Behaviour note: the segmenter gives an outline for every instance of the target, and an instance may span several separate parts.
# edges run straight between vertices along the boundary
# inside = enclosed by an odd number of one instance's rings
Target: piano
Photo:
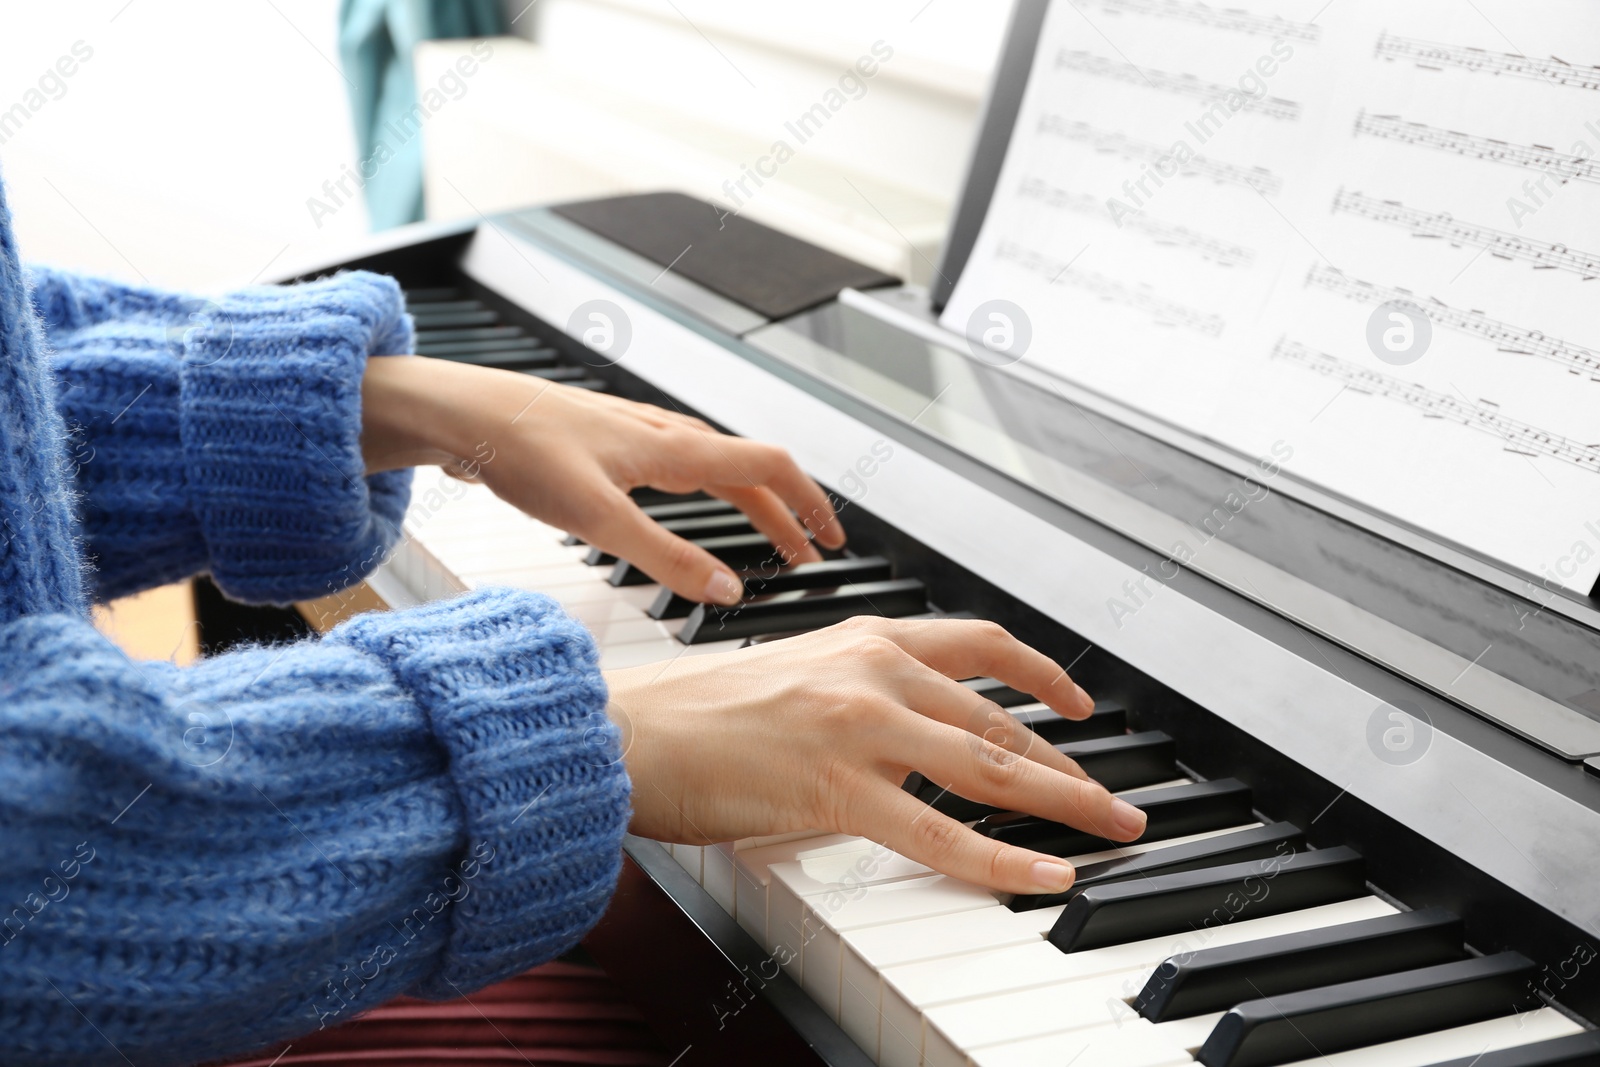
[[[1004,708],[1151,815],[1145,838],[1123,848],[1035,818],[981,808],[914,774],[905,787],[983,833],[1071,857],[1081,877],[1062,898],[1013,898],[937,874],[868,840],[813,832],[690,847],[629,838],[619,892],[584,946],[634,998],[682,1064],[1156,1067],[1288,1064],[1515,1067],[1600,1064],[1600,602],[1553,593],[1500,566],[1282,474],[1244,509],[1217,510],[1254,470],[1244,459],[1089,390],[983,361],[937,318],[975,238],[1045,3],[1019,4],[936,285],[924,290],[684,196],[655,194],[541,207],[381,236],[365,253],[297,276],[357,267],[390,273],[406,288],[422,355],[490,365],[693,413],[726,430],[783,444],[839,501],[850,545],[823,562],[780,571],[738,514],[718,500],[637,490],[640,506],[745,571],[749,597],[734,610],[695,605],[468,483],[420,472],[401,542],[366,585],[393,608],[502,584],[548,592],[593,632],[608,670],[736,649],[864,614],[990,618],[1060,660],[1100,703],[1090,720],[1069,724],[992,680],[970,679],[977,715]],[[1209,532],[1205,550],[1174,564],[1174,532]]]

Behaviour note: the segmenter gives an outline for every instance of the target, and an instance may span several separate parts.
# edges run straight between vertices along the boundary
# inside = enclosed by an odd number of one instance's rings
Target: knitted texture
[[[220,655],[189,669],[131,662],[88,624],[82,513],[102,596],[209,568],[231,594],[267,601],[314,596],[357,580],[391,543],[408,493],[408,474],[361,477],[359,385],[367,355],[409,350],[411,333],[393,281],[363,274],[206,301],[48,271],[36,273],[33,313],[0,189],[0,846],[0,1064],[185,1064],[248,1051],[342,1021],[403,991],[454,997],[560,954],[599,918],[618,873],[630,794],[591,639],[550,600],[528,592],[486,591],[416,611],[363,617],[314,642]],[[53,343],[59,394],[44,354]]]
[[[32,273],[35,298],[60,384],[58,404],[71,432],[68,452],[86,500],[82,515],[97,596],[105,598],[209,569],[220,587],[238,601],[284,603],[326,595],[357,580],[377,563],[396,539],[409,494],[409,471],[364,476],[359,444],[361,379],[367,356],[411,351],[414,335],[395,281],[361,271],[299,286],[248,290],[213,300],[129,286],[37,267]]]
[[[341,1022],[404,991],[454,998],[561,953],[597,920],[616,881],[630,794],[588,634],[541,595],[497,589],[401,614],[374,614],[337,628],[320,642],[230,654],[188,669],[131,663],[81,619],[57,614],[25,617],[0,628],[0,819],[8,855],[0,877],[0,1062],[19,1065],[122,1062],[110,1045],[138,1065],[189,1063],[240,1052]]]

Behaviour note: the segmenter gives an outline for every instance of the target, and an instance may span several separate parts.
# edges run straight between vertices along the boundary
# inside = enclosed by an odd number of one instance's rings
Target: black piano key
[[[694,607],[679,633],[680,642],[692,644],[749,637],[765,633],[818,629],[864,614],[898,618],[927,611],[927,590],[921,580],[908,578],[851,584],[832,588],[791,590],[752,597],[730,607],[704,604]]]
[[[1130,795],[1124,799],[1147,814],[1148,822],[1140,841],[1154,841],[1225,829],[1256,821],[1252,809],[1252,794],[1249,787],[1232,778],[1149,790]],[[1016,812],[986,817],[973,829],[998,841],[1060,856],[1079,855],[1116,847],[1116,842],[1052,821]]]
[[[498,316],[490,309],[437,312],[423,308],[415,309],[412,314],[416,328],[420,330],[495,325],[498,321]]]
[[[1269,1067],[1457,1027],[1534,1008],[1542,1003],[1532,989],[1537,967],[1518,952],[1502,953],[1240,1003],[1225,1014],[1202,1046],[1196,1060],[1207,1067]]]
[[[644,507],[677,502],[700,501],[710,499],[706,493],[698,491],[687,493],[674,493],[647,486],[641,486],[630,491],[629,495],[639,507]]]
[[[1074,759],[1088,776],[1114,792],[1152,785],[1180,777],[1176,764],[1176,746],[1174,740],[1163,731],[1148,731],[1121,736],[1085,741],[1076,741],[1057,746],[1064,754]]]
[[[892,568],[887,558],[874,557],[852,557],[801,564],[774,572],[768,570],[743,576],[746,596],[885,580],[892,576]],[[646,612],[652,619],[665,620],[687,617],[699,603],[664,589]]]
[[[658,523],[663,529],[690,540],[718,537],[754,532],[751,520],[741,512],[735,510],[727,513],[668,519]],[[585,560],[589,565],[610,565],[617,561],[617,556],[592,548]]]
[[[1035,697],[1012,688],[992,678],[976,678],[964,681],[962,684],[989,700],[1003,707],[1010,707],[1036,702]]]
[[[534,337],[524,336],[471,340],[434,340],[424,335],[417,340],[416,354],[465,361],[470,357],[495,358],[497,354],[532,352],[546,354],[552,359],[557,357],[557,350]]]
[[[416,344],[421,345],[439,344],[488,340],[508,340],[531,341],[536,339],[528,336],[522,327],[507,325],[502,326],[416,330]]]
[[[1081,951],[1199,929],[1240,918],[1260,918],[1351,899],[1366,893],[1364,860],[1359,853],[1343,846],[1311,852],[1296,852],[1277,857],[1090,887],[1073,897],[1050,931],[1049,941],[1064,952]]]
[[[596,392],[607,392],[610,388],[610,384],[602,379],[585,377],[569,380],[546,375],[540,375],[550,377],[569,387],[583,389]],[[540,372],[526,372],[536,374]]]
[[[1431,1067],[1600,1067],[1600,1029],[1514,1047],[1485,1052],[1475,1056],[1463,1057],[1431,1065]]]
[[[646,516],[658,520],[733,513],[738,510],[735,506],[723,500],[712,498],[680,500],[674,502],[641,506],[641,510]],[[579,537],[570,534],[563,541],[564,545],[575,546],[585,543]]]
[[[1304,835],[1291,823],[1279,822],[1078,867],[1073,885],[1063,893],[1016,896],[1009,905],[1012,911],[1030,911],[1066,903],[1088,887],[1146,877],[1159,873],[1174,873],[1268,858],[1305,850]],[[1214,1010],[1220,1010],[1244,998],[1235,996]]]
[[[415,304],[432,303],[460,299],[462,294],[457,288],[409,288],[403,289],[403,296],[408,307]]]
[[[505,370],[526,371],[559,366],[559,353],[552,349],[529,346],[521,349],[479,353],[454,354],[446,352],[418,351],[418,355],[471,365]]]
[[[704,498],[700,499],[678,500],[668,503],[641,505],[641,510],[650,518],[661,521],[737,512],[735,505],[717,498]]]
[[[700,539],[693,542],[736,571],[750,569],[779,559],[779,552],[763,534],[752,533]],[[629,561],[618,561],[608,579],[611,585],[619,587],[652,584],[654,580]]]
[[[471,311],[487,310],[486,306],[481,301],[458,296],[450,299],[443,299],[423,302],[424,306],[417,308],[415,313],[426,316],[435,316],[443,314],[452,314]]]
[[[580,366],[568,365],[533,366],[519,372],[549,380],[582,387],[582,383],[587,380],[588,371]],[[605,388],[605,383],[599,382],[599,388]]]
[[[1017,720],[1034,731],[1043,741],[1051,745],[1123,735],[1128,729],[1126,710],[1118,703],[1106,701],[1096,703],[1094,711],[1089,717],[1079,720],[1065,719],[1047,706],[1041,705],[1036,708],[1013,707],[1008,710]]]
[[[1194,952],[1170,959],[1156,970],[1132,1005],[1140,1015],[1154,1023],[1220,1011],[1242,1002],[1460,960],[1468,957],[1463,920],[1444,909],[1430,908]]]

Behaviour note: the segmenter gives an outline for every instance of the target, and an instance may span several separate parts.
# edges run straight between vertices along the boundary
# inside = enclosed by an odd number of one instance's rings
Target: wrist
[[[362,381],[362,420],[361,447],[367,473],[427,465],[454,466],[473,451],[462,433],[465,410],[456,371],[476,369],[418,356],[394,355],[369,358]]]

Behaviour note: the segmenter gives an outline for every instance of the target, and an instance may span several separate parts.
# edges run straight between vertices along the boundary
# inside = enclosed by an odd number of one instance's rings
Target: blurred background
[[[0,162],[24,258],[150,284],[207,291],[279,276],[359,247],[376,227],[489,214],[530,204],[647,189],[680,189],[915,281],[931,277],[1009,5],[961,0],[824,0],[779,4],[726,0],[490,0],[464,4],[418,0],[85,0],[72,4],[11,6],[0,39]],[[100,624],[140,656],[185,660],[200,647],[188,589],[175,586],[110,606]]]

